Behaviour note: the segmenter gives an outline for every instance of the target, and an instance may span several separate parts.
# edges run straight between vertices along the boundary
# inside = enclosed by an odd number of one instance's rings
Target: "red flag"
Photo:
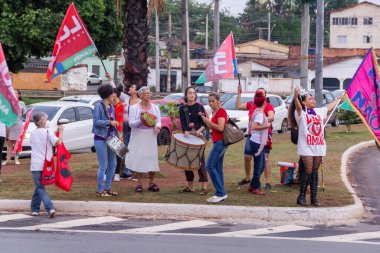
[[[19,102],[17,96],[16,96],[12,85],[12,81],[6,61],[1,42],[0,43],[0,121],[7,126],[12,126],[17,119],[17,116],[20,112],[20,108],[18,102]]]
[[[206,74],[206,78],[207,82],[212,81],[216,81],[222,79],[233,79],[235,74],[237,74],[236,63],[236,58],[234,44],[233,36],[231,32],[224,41],[218,50],[215,54],[214,57],[207,67],[205,72]]]
[[[49,82],[58,75],[69,69],[76,64],[80,62],[84,59],[96,53],[97,51],[96,47],[75,7],[74,3],[71,3],[67,11],[64,19],[56,38],[53,53],[50,60],[47,72],[47,82]]]
[[[18,139],[15,144],[14,148],[12,152],[13,154],[17,154],[17,155],[22,152],[22,144],[25,137],[25,135],[29,125],[33,111],[34,110],[30,110],[27,118],[24,124],[23,129]]]
[[[56,175],[56,186],[66,191],[70,191],[72,184],[73,180],[70,167],[69,166],[68,161],[71,157],[70,153],[67,150],[64,144],[62,143],[62,144],[57,146],[56,149],[57,162]]]

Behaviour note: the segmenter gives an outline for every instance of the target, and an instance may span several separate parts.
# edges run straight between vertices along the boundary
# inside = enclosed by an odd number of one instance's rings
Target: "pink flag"
[[[12,126],[17,119],[17,115],[20,113],[20,108],[18,103],[18,99],[14,91],[11,78],[6,61],[1,42],[0,43],[0,121],[7,126]]]
[[[205,72],[206,74],[206,78],[207,82],[210,81],[215,81],[223,79],[233,79],[235,74],[237,74],[236,59],[234,44],[233,34],[231,32],[224,41],[218,50],[215,54],[214,57],[207,67]]]
[[[15,144],[14,148],[12,152],[14,154],[18,154],[22,152],[22,144],[25,137],[25,135],[29,125],[33,111],[34,110],[30,110],[30,111],[26,120],[24,124],[22,132],[20,134],[18,139]]]
[[[378,144],[380,144],[380,90],[379,86],[380,82],[380,77],[377,62],[376,55],[373,49],[370,49],[363,60],[352,80],[347,89],[347,95],[352,106],[373,135]]]

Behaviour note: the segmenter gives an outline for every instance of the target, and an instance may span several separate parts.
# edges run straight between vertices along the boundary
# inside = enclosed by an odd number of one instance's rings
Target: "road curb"
[[[318,224],[333,225],[353,223],[364,216],[364,209],[361,201],[350,184],[347,177],[347,165],[351,156],[360,149],[375,145],[373,141],[361,143],[351,147],[345,151],[341,159],[341,176],[344,183],[354,200],[354,204],[346,206],[338,207],[305,208],[299,207],[294,208],[290,207],[255,207],[212,205],[178,204],[146,203],[113,202],[109,201],[62,201],[56,200],[54,203],[59,213],[74,215],[103,215],[128,216],[161,219],[207,219],[232,222],[245,223],[260,223],[293,224]],[[30,212],[30,200],[0,200],[0,210],[3,212]]]

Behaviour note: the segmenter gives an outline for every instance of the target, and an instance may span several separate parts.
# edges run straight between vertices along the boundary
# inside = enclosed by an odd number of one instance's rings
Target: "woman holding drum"
[[[129,124],[131,128],[131,135],[129,145],[128,144],[129,153],[127,153],[125,162],[129,169],[135,172],[138,180],[138,184],[135,189],[135,192],[141,193],[143,191],[142,178],[143,173],[148,173],[150,178],[148,190],[154,192],[159,192],[159,187],[154,183],[155,173],[159,171],[157,136],[161,129],[161,118],[160,109],[155,105],[149,102],[152,94],[148,87],[144,86],[138,90],[138,94],[141,100],[136,106],[136,110],[131,110],[129,116]]]
[[[185,91],[184,96],[184,100],[187,104],[182,105],[179,110],[180,116],[181,126],[184,133],[187,138],[191,132],[197,136],[202,136],[202,131],[205,130],[206,126],[202,119],[199,115],[199,113],[205,114],[204,107],[200,104],[196,102],[197,97],[196,90],[192,87],[188,87]],[[204,152],[201,157],[200,165],[198,170],[199,180],[202,184],[202,188],[200,192],[201,195],[205,195],[208,193],[207,186],[208,179],[207,178],[207,172],[205,167],[205,163]],[[195,192],[194,187],[194,172],[190,170],[185,170],[185,175],[188,186],[178,192],[183,193],[191,193]]]
[[[209,93],[209,104],[212,110],[212,119],[207,118],[204,114],[200,113],[201,117],[204,122],[212,131],[212,140],[214,144],[213,148],[210,152],[206,165],[209,174],[215,189],[216,189],[216,193],[211,197],[206,200],[210,203],[215,203],[223,201],[227,198],[227,195],[224,188],[223,163],[224,155],[228,147],[224,144],[223,137],[223,132],[225,125],[227,121],[227,114],[224,108],[220,107],[219,99],[219,95],[216,93]]]

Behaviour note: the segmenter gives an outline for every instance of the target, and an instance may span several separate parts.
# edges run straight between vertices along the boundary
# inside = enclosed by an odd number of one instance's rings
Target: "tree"
[[[139,87],[147,85],[147,80],[149,71],[148,68],[148,37],[149,33],[148,18],[148,0],[127,0],[125,6],[126,13],[125,18],[125,35],[123,47],[124,48],[125,66],[123,71],[124,75],[124,84],[128,86],[134,84],[135,84]],[[165,0],[150,0],[150,13],[152,13],[153,9],[161,10],[165,4]]]
[[[41,57],[49,56],[53,50],[55,39],[67,9],[72,0],[57,0],[53,1],[43,0],[16,0],[10,1],[4,0],[0,0],[0,15],[1,19],[0,26],[0,39],[3,44],[9,69],[13,72],[17,72],[23,69],[23,65],[30,56]],[[100,0],[78,0],[73,2],[75,2],[77,9],[88,29],[90,34],[102,56],[107,56],[114,53],[117,45],[122,41],[122,23],[118,21],[116,14],[116,6],[114,1]]]

